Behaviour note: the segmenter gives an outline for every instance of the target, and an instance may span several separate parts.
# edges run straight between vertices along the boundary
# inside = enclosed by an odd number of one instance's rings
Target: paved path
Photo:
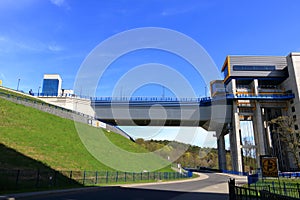
[[[56,193],[33,197],[15,196],[15,200],[84,200],[109,199],[132,200],[138,200],[169,199],[176,200],[203,199],[224,200],[228,200],[228,188],[227,183],[229,178],[232,177],[236,178],[237,182],[245,182],[246,178],[244,177],[234,176],[215,173],[201,173],[200,178],[169,183],[161,182],[162,183],[135,184],[119,186],[105,187],[97,187],[93,188],[76,190],[67,192]]]
[[[140,185],[129,185],[124,187],[139,189],[155,190],[162,191],[171,191],[182,192],[175,198],[171,199],[205,199],[203,198],[210,199],[217,199],[215,200],[222,199],[228,199],[228,180],[231,178],[235,178],[237,183],[246,183],[246,177],[231,175],[216,173],[201,173],[199,178],[192,181],[189,181],[177,183],[160,183]]]

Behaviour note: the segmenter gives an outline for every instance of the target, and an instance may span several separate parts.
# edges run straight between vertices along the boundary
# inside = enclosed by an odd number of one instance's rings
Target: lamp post
[[[39,97],[39,93],[41,86],[38,87],[38,92],[37,96]]]
[[[17,90],[18,92],[19,88],[20,79],[19,77],[17,86]]]

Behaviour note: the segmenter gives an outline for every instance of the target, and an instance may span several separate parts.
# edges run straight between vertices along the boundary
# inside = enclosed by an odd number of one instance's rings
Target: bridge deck
[[[210,97],[198,98],[180,98],[170,97],[166,98],[160,97],[93,97],[95,98],[91,98],[91,102],[92,106],[102,105],[100,106],[102,106],[114,104],[122,104],[138,106],[150,106],[158,104],[160,105],[167,106],[176,106],[191,105],[210,106],[211,104],[211,99]]]

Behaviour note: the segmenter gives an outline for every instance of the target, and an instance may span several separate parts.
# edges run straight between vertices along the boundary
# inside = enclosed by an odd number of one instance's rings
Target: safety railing
[[[46,110],[50,110],[49,109],[60,111],[67,113],[75,114],[89,119],[93,119],[95,117],[76,111],[75,111],[58,106],[47,103],[38,99],[32,98],[30,98],[26,96],[20,96],[4,92],[0,92],[0,96],[1,96],[9,100],[9,99],[18,101],[21,103],[27,103],[26,106],[28,103],[32,103],[33,104],[35,108],[50,108]],[[36,106],[39,105],[40,105],[40,107]],[[44,110],[46,109],[42,109],[40,110]],[[62,115],[61,117],[63,117]],[[73,120],[73,117],[72,118]]]
[[[279,174],[277,174],[281,177],[288,178],[300,178],[300,172],[299,171],[297,172],[279,172]]]
[[[262,200],[276,199],[285,200],[295,200],[300,198],[300,193],[299,184],[287,187],[285,183],[282,183],[282,186],[273,184],[253,184],[246,186],[237,186],[235,185],[235,181],[234,179],[230,179],[228,183],[229,189],[229,199],[232,200],[239,200],[246,199],[253,200],[251,199]]]
[[[190,177],[188,173],[170,172],[129,172],[107,171],[67,171],[45,170],[0,170],[0,193],[9,193],[9,191],[21,190],[41,189],[48,188],[46,189],[64,188],[78,186],[92,186],[101,185],[118,184],[127,183],[150,182],[172,180],[185,179]]]
[[[93,101],[97,101],[102,102],[100,101],[118,102],[118,101],[121,102],[157,102],[210,102],[212,98],[208,97],[196,98],[185,98],[167,97],[91,97],[92,102]]]
[[[295,95],[292,93],[285,93],[281,94],[257,94],[259,95],[251,94],[226,94],[226,98],[229,99],[271,99],[269,100],[278,99],[290,99],[295,98]]]

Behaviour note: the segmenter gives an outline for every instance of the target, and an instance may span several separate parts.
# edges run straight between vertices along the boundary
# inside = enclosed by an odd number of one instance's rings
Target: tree
[[[182,143],[174,141],[170,141],[164,140],[165,141],[145,140],[140,138],[135,140],[137,144],[141,145],[148,150],[153,152],[154,151],[164,158],[170,157],[171,159],[178,158],[174,163],[179,163],[184,167],[195,167],[200,166],[204,167],[217,168],[218,166],[218,156],[217,149],[211,148],[203,148]]]
[[[244,137],[243,140],[243,160],[245,169],[243,170],[248,171],[252,172],[251,171],[251,169],[255,169],[257,167],[256,164],[256,150],[254,145],[249,137]]]
[[[273,124],[277,127],[272,131],[278,134],[280,138],[280,140],[286,144],[286,151],[292,155],[293,157],[294,164],[299,168],[300,168],[299,155],[299,144],[300,146],[299,137],[300,132],[299,130],[295,130],[294,123],[295,120],[292,117],[288,116],[280,116],[270,121],[270,124]]]

